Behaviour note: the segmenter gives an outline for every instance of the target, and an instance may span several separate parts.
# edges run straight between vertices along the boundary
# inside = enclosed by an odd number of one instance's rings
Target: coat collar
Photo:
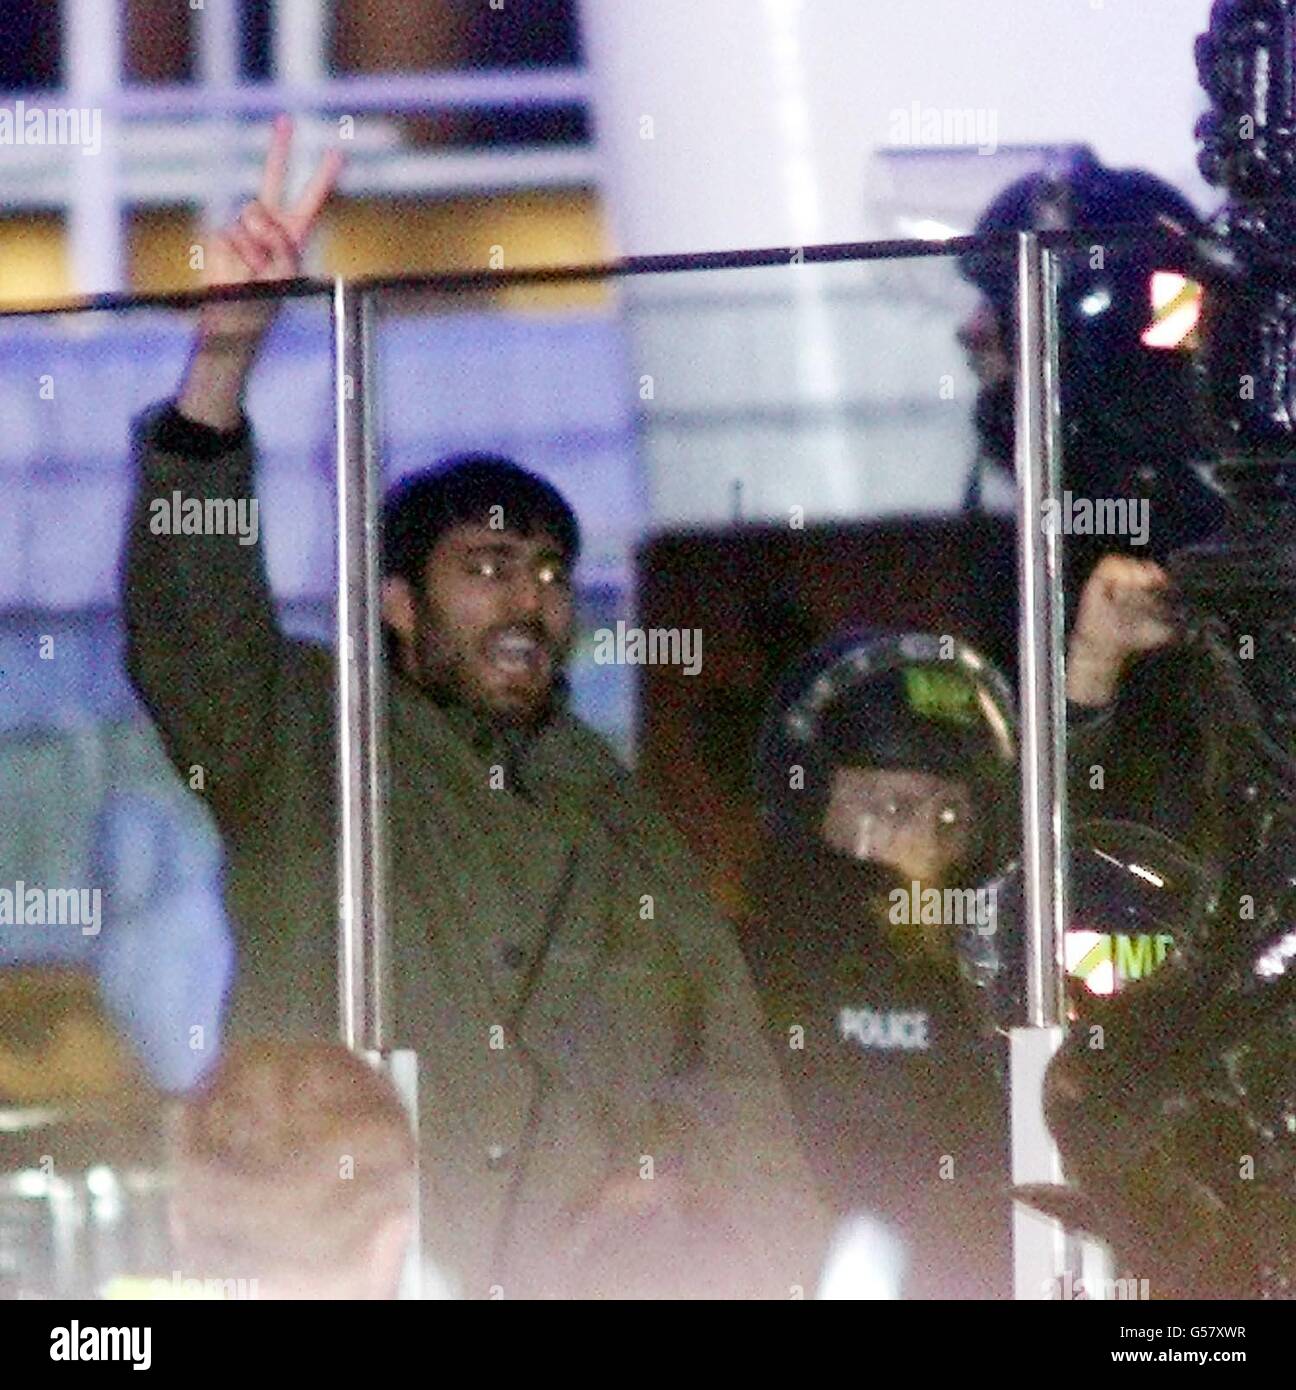
[[[510,727],[458,699],[432,693],[403,673],[393,671],[390,682],[392,699],[417,706],[422,704],[436,708],[456,735],[484,759],[511,762],[525,756],[527,750],[563,719],[564,709],[557,703],[539,726],[527,729]]]

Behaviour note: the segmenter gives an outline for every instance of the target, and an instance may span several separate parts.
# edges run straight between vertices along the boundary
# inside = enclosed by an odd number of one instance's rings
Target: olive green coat
[[[634,1293],[811,1296],[826,1238],[825,1218],[802,1161],[752,986],[731,929],[710,906],[680,836],[594,733],[565,713],[528,741],[507,747],[463,709],[445,709],[398,678],[389,702],[391,879],[389,897],[394,993],[393,1043],[419,1054],[424,1240],[430,1256],[471,1296]],[[148,504],[155,497],[251,498],[254,451],[249,437],[203,459],[162,450],[155,411],[136,425],[138,490],[124,569],[129,671],[182,777],[201,786],[228,848],[227,897],[241,957],[229,1024],[236,1033],[337,1036],[334,670],[328,649],[285,639],[277,628],[260,549],[230,536],[153,535]],[[570,1257],[571,1214],[616,1177],[668,1182],[682,1197],[646,1223],[592,1227],[591,1246]]]

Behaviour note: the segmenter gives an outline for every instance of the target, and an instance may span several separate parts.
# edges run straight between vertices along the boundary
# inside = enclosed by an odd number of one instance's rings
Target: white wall
[[[1192,130],[1206,101],[1197,84],[1192,47],[1209,16],[1207,0],[627,0],[585,0],[584,20],[608,215],[618,252],[629,255],[913,237],[917,217],[966,232],[992,195],[1026,169],[1004,147],[1087,143],[1110,165],[1144,167],[1178,185],[1206,210],[1215,199],[1196,173]],[[972,297],[948,264],[840,266],[836,274],[780,268],[737,276],[654,277],[626,284],[624,303],[641,374],[652,377],[652,398],[641,407],[641,441],[655,527],[724,523],[739,491],[746,517],[785,521],[796,507],[809,519],[948,512],[958,507],[975,447],[969,420],[975,388],[953,334]],[[960,152],[951,158],[895,159],[900,144],[930,145],[925,133],[903,128],[916,106],[921,120],[973,112],[966,128],[948,127]]]
[[[1001,144],[1088,142],[1109,164],[1142,166],[1174,182],[1207,207],[1214,198],[1196,173],[1192,126],[1206,102],[1196,80],[1192,41],[1206,26],[1211,0],[643,0],[585,0],[584,19],[611,215],[622,254],[857,240],[880,234],[868,214],[879,174],[871,154],[892,144],[892,113],[921,107],[981,110],[994,118]],[[642,118],[652,118],[652,139],[643,138]]]

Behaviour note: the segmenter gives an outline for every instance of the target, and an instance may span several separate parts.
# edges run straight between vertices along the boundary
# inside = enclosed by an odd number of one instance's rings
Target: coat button
[[[505,1171],[511,1166],[511,1160],[509,1152],[505,1146],[498,1144],[492,1144],[487,1147],[486,1153],[487,1159],[487,1166],[490,1171]]]

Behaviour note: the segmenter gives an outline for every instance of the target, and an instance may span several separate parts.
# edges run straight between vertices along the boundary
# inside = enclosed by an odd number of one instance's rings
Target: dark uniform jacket
[[[398,677],[390,694],[390,921],[395,1045],[418,1051],[426,1249],[468,1296],[639,1295],[812,1296],[827,1235],[826,1219],[803,1163],[754,992],[731,929],[710,906],[680,836],[595,734],[564,712],[526,742],[508,746],[463,708],[444,708]],[[260,549],[231,536],[153,534],[151,498],[251,498],[254,454],[246,427],[234,437],[200,429],[167,407],[141,417],[135,438],[139,483],[124,572],[129,671],[182,777],[203,790],[227,845],[227,896],[240,952],[229,1026],[235,1033],[337,1035],[337,909],[334,676],[329,650],[285,639],[277,627]],[[570,1217],[614,1178],[669,1180],[686,1196],[655,1217],[596,1232],[574,1257],[569,1248]]]
[[[1088,820],[1126,820],[1159,831],[1199,858],[1210,853],[1215,833],[1209,795],[1219,776],[1193,687],[1209,679],[1200,658],[1180,645],[1147,655],[1131,664],[1115,702],[1100,709],[1068,704],[1068,814],[1071,827]]]
[[[902,956],[889,944],[882,928],[879,872],[824,847],[772,850],[760,891],[761,909],[745,940],[809,1159],[838,1217],[864,1212],[887,1223],[903,1245],[907,1265],[901,1296],[922,1299],[1011,1297],[1008,1111],[993,1042],[962,1000],[955,963],[929,964]]]

